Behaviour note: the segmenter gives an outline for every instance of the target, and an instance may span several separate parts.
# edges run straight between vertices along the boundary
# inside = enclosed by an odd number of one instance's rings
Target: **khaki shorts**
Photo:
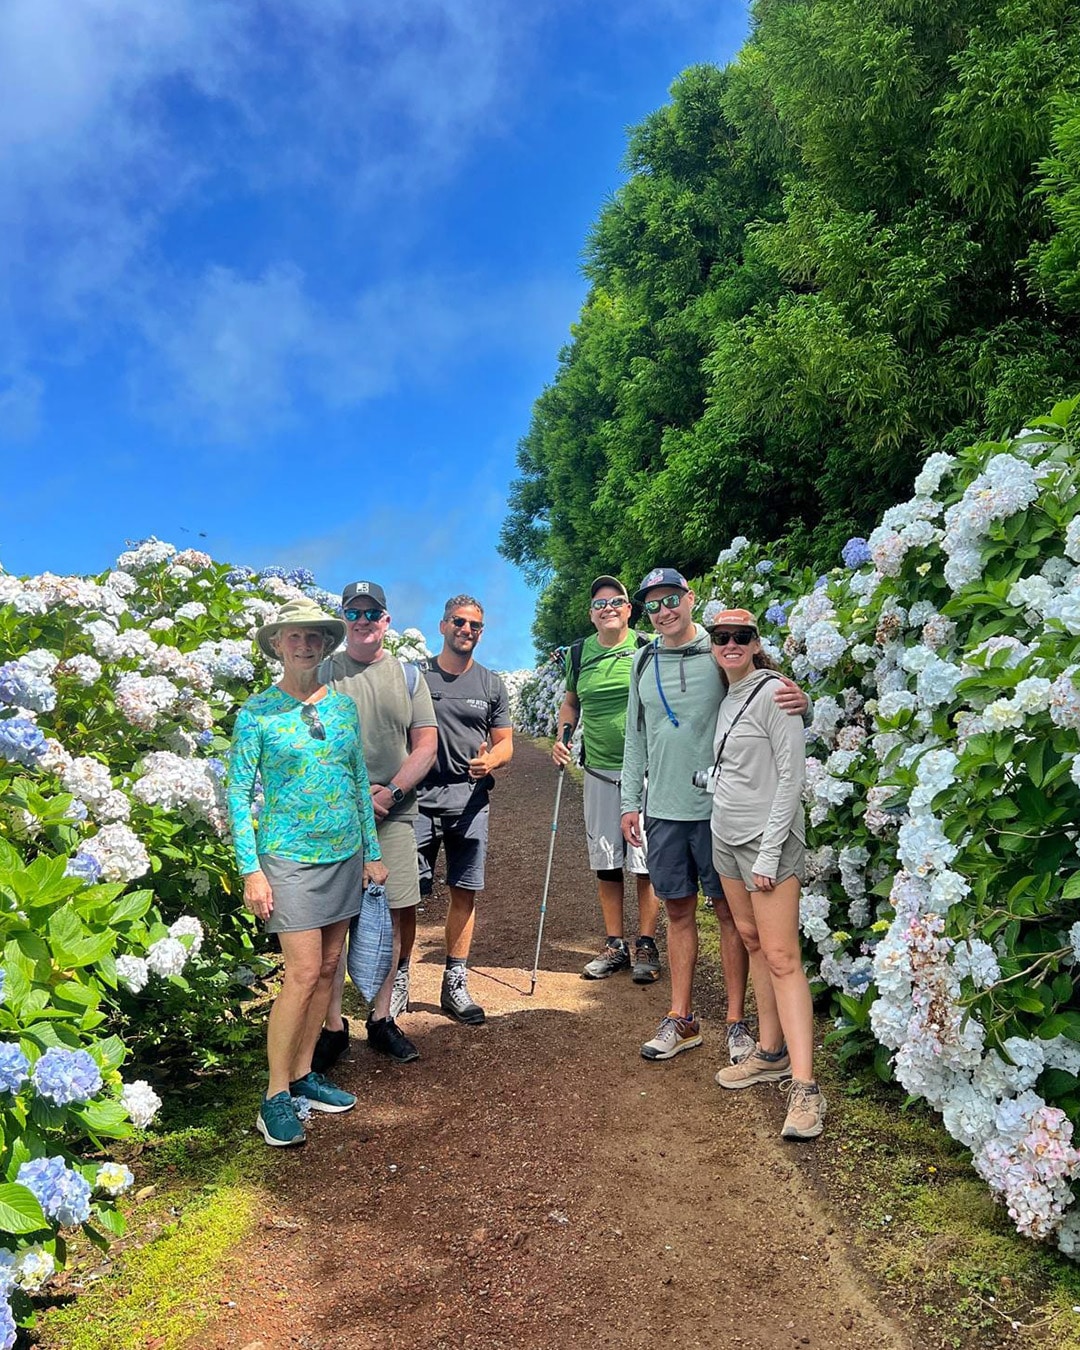
[[[377,821],[377,832],[383,863],[389,871],[386,886],[388,907],[392,910],[416,906],[420,901],[418,864],[415,835],[411,819]]]
[[[721,880],[725,878],[740,880],[749,892],[758,890],[753,881],[754,865],[760,851],[762,836],[744,843],[732,845],[720,841],[714,834],[712,839],[714,864]],[[801,883],[804,876],[805,842],[793,834],[789,834],[784,843],[774,881],[779,884],[795,875]]]

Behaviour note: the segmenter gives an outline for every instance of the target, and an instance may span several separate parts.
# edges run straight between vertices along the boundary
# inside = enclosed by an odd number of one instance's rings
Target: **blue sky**
[[[3,0],[0,20],[0,455],[7,469],[0,507],[0,560],[11,573],[103,571],[128,541],[151,534],[234,563],[308,565],[331,590],[360,575],[384,582],[397,625],[416,624],[434,639],[445,595],[470,590],[485,602],[488,623],[479,657],[500,669],[532,664],[533,593],[495,552],[517,445],[582,302],[581,251],[590,223],[619,182],[626,128],[663,103],[678,71],[697,61],[728,62],[747,34],[744,0],[168,0]]]

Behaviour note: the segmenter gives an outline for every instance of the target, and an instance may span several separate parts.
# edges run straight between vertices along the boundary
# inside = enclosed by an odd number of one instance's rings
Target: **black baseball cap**
[[[362,580],[347,584],[342,593],[342,608],[348,607],[352,601],[369,599],[373,601],[384,610],[388,610],[388,606],[385,593],[381,586],[373,582]]]
[[[649,572],[643,579],[641,585],[632,598],[635,602],[639,603],[643,601],[650,590],[661,587],[679,589],[685,592],[689,592],[691,588],[684,576],[675,569],[668,567],[658,567]]]

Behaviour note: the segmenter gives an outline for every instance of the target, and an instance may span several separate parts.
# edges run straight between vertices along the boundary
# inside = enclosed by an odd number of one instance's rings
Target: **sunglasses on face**
[[[303,721],[307,727],[312,738],[320,740],[326,740],[326,731],[316,710],[313,706],[306,704],[301,707],[300,714]]]
[[[449,620],[453,626],[458,629],[462,629],[468,627],[472,633],[477,634],[481,632],[484,626],[483,622],[468,620],[458,616],[454,616]]]
[[[368,622],[373,623],[377,622],[383,618],[387,611],[379,608],[370,608],[362,610],[352,609],[347,609],[343,611],[345,619],[349,622],[354,622],[362,618]]]
[[[629,601],[621,597],[616,597],[612,598],[596,598],[591,600],[591,609],[595,611],[602,611],[606,608],[610,608],[617,611],[629,604]]]
[[[711,632],[711,641],[714,646],[724,647],[731,641],[741,646],[747,646],[757,637],[757,633],[752,629],[748,628],[742,628],[731,631],[721,630]]]
[[[661,608],[674,609],[678,607],[684,598],[684,593],[673,593],[659,599],[646,599],[643,603],[644,609],[651,614],[657,613]]]

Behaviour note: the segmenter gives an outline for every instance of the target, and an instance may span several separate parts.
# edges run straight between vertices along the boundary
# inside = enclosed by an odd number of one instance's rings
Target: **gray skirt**
[[[340,921],[351,919],[360,912],[362,900],[363,849],[348,858],[330,863],[304,863],[268,855],[259,855],[260,867],[269,882],[273,898],[273,909],[264,926],[264,931],[274,933],[320,929]]]

